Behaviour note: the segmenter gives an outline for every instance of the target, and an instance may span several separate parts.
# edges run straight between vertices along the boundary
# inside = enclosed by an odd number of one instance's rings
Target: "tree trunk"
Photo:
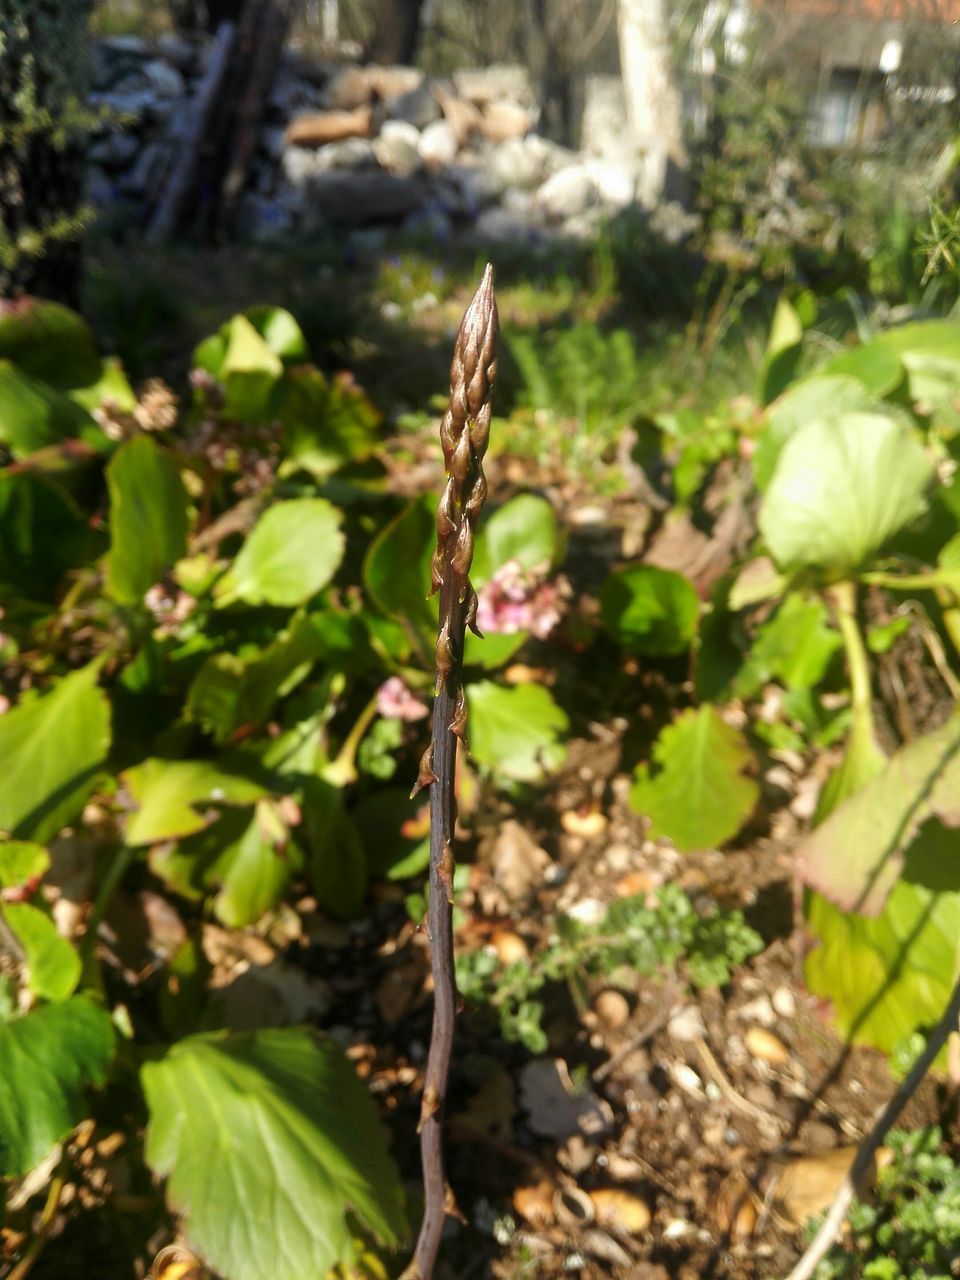
[[[88,21],[92,0],[2,0],[0,7],[0,296],[30,293],[77,306],[80,294],[82,213],[86,132],[89,123],[86,104],[89,68]]]
[[[373,36],[366,52],[367,61],[383,65],[408,65],[413,63],[416,55],[420,31],[420,23],[423,0],[378,0]]]
[[[686,203],[688,197],[687,156],[683,133],[683,105],[675,74],[664,0],[619,0],[618,23],[621,70],[630,124],[637,146],[645,158],[639,193],[644,204],[653,205],[662,199],[674,199]]]

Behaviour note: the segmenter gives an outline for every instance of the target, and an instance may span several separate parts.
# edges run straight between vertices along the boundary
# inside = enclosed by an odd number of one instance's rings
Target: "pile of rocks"
[[[332,227],[354,228],[385,225],[422,229],[439,239],[467,226],[484,239],[534,244],[555,237],[589,237],[603,218],[636,202],[641,165],[620,137],[616,153],[573,152],[537,135],[537,100],[524,67],[500,66],[456,72],[451,81],[431,79],[415,68],[320,64],[289,48],[267,102],[249,182],[238,204],[238,234],[261,241]],[[90,150],[90,198],[101,208],[117,207],[145,221],[183,144],[191,103],[210,56],[210,46],[171,36],[150,44],[133,36],[101,40],[95,51],[93,102],[127,123],[106,126]]]

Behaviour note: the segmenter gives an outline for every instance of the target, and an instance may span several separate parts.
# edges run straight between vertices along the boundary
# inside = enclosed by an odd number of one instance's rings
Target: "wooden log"
[[[217,107],[231,61],[237,29],[233,23],[225,22],[218,29],[210,53],[208,65],[192,104],[184,131],[182,148],[166,188],[155,207],[145,232],[147,243],[156,245],[167,242],[181,229],[187,213],[194,205],[193,198],[200,179],[200,162],[208,132]]]
[[[239,197],[246,183],[256,146],[258,127],[279,66],[294,7],[293,0],[248,0],[242,29],[243,47],[240,52],[245,64],[238,69],[237,84],[239,107],[233,115],[219,195],[213,212],[212,225],[217,230],[226,230],[232,220]]]

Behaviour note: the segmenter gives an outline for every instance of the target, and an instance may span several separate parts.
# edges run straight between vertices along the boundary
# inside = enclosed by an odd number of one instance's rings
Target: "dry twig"
[[[957,1029],[960,1018],[960,979],[958,979],[943,1015],[930,1034],[923,1052],[885,1107],[864,1141],[818,1232],[786,1280],[810,1280],[819,1264],[837,1239],[851,1203],[887,1133],[899,1116],[905,1105],[916,1091],[951,1033]]]

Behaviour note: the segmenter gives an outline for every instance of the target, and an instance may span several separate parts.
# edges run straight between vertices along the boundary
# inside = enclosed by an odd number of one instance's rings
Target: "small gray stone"
[[[159,38],[157,46],[164,59],[183,74],[190,74],[194,69],[197,59],[198,47],[191,41],[172,32],[165,32]]]
[[[115,35],[104,37],[99,41],[100,45],[110,53],[147,58],[151,53],[151,47],[145,39],[135,35]]]
[[[455,133],[447,121],[441,119],[429,124],[423,131],[420,138],[419,149],[420,158],[428,165],[434,167],[441,167],[451,164],[457,157],[458,145]]]
[[[496,202],[503,193],[504,185],[499,175],[495,173],[492,167],[482,163],[472,164],[457,163],[448,167],[446,174],[457,185],[467,214],[474,215],[480,210]]]
[[[294,146],[287,146],[282,154],[280,167],[285,178],[294,188],[301,188],[307,183],[308,179],[321,170],[322,166],[317,163],[317,152],[310,148]]]
[[[402,178],[379,169],[360,169],[356,170],[333,170],[316,174],[308,183],[304,212],[305,222],[309,230],[324,225],[359,226],[402,219],[425,204],[427,196],[426,188],[415,179]]]
[[[183,76],[177,69],[162,59],[156,59],[147,63],[143,68],[143,73],[156,94],[163,98],[176,98],[181,97],[185,94],[186,88]]]
[[[426,82],[414,89],[388,99],[386,103],[386,110],[390,119],[408,123],[422,130],[442,116],[441,108]]]
[[[539,146],[529,147],[527,139],[509,139],[495,148],[490,157],[489,168],[503,188],[531,189],[539,186],[545,176],[546,162],[546,154]]]
[[[317,149],[316,154],[316,172],[345,169],[360,169],[375,166],[377,161],[372,142],[365,138],[354,137],[331,143]]]
[[[521,64],[494,64],[484,68],[455,70],[453,77],[457,92],[463,97],[479,104],[505,99],[523,107],[533,107],[537,101],[528,69]]]
[[[596,183],[586,164],[576,163],[554,173],[544,182],[537,194],[538,204],[548,217],[557,220],[570,219],[595,205],[598,197]]]
[[[409,175],[417,170],[421,163],[419,152],[420,132],[414,125],[402,120],[388,120],[383,124],[380,134],[373,142],[373,150],[379,164],[390,171],[403,175]]]
[[[637,196],[637,167],[625,163],[597,160],[589,164],[589,171],[596,184],[599,202],[611,210],[620,210],[635,203]]]
[[[141,120],[157,100],[151,91],[143,90],[138,92],[118,93],[113,91],[92,93],[88,99],[92,108],[105,107],[111,112]]]
[[[130,133],[115,132],[106,135],[90,145],[87,158],[93,163],[109,169],[116,169],[124,167],[132,163],[138,154],[141,144],[137,137]]]

